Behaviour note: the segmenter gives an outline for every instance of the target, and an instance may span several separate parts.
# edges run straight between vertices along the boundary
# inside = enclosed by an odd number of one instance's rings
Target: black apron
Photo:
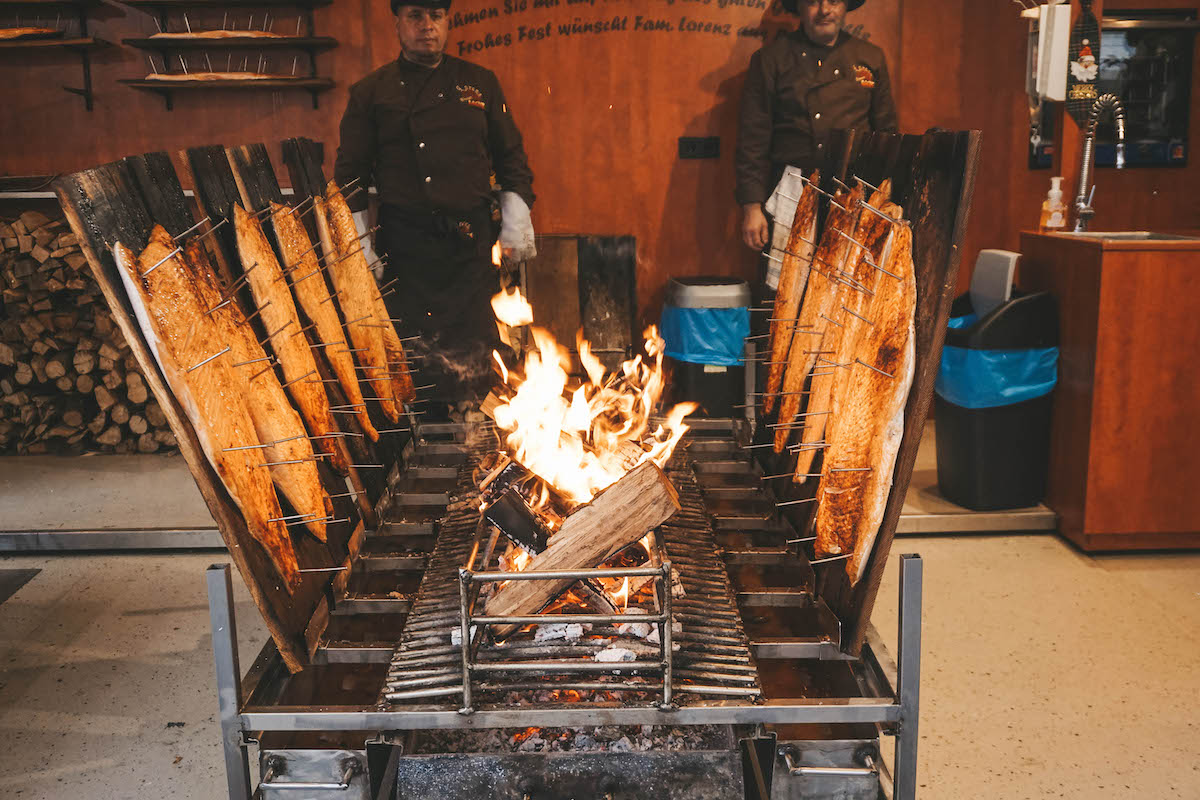
[[[498,272],[491,261],[491,249],[497,234],[489,208],[461,216],[410,212],[384,204],[379,211],[378,250],[387,257],[384,282],[395,280],[396,289],[384,299],[402,337],[421,337],[405,344],[414,359],[417,384],[434,384],[430,397],[432,405],[482,399],[495,383],[492,351],[501,347],[490,301],[499,290]]]

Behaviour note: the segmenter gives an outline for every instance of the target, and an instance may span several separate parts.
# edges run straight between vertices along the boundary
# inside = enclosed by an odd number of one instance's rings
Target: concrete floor
[[[922,798],[1057,799],[1200,798],[1196,673],[1200,649],[1200,554],[1087,557],[1052,536],[909,537],[898,542],[874,617],[890,647],[894,645],[896,612],[895,565],[901,552],[920,552],[926,562],[920,781]],[[203,572],[219,555],[178,554],[0,556],[0,568],[43,570],[0,606],[0,729],[7,743],[0,764],[0,798],[218,798],[224,791]],[[243,665],[257,652],[266,634],[240,582],[235,582]]]

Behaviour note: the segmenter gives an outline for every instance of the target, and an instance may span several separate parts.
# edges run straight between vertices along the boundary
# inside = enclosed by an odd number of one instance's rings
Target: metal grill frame
[[[477,710],[382,709],[378,706],[283,706],[274,701],[284,669],[280,655],[269,638],[243,679],[239,665],[230,568],[227,564],[214,565],[206,571],[222,733],[230,797],[239,800],[251,798],[247,745],[256,741],[259,732],[278,731],[364,732],[364,738],[390,731],[441,729],[638,725],[874,724],[883,733],[895,735],[896,757],[892,780],[897,800],[915,798],[921,630],[922,561],[918,555],[902,555],[900,561],[899,666],[893,663],[873,626],[858,658],[850,658],[824,642],[764,643],[774,657],[797,661],[839,659],[850,663],[859,692],[853,696],[773,698],[757,703],[726,699],[672,707],[569,705],[565,706]],[[430,443],[429,452],[450,452],[445,443]]]

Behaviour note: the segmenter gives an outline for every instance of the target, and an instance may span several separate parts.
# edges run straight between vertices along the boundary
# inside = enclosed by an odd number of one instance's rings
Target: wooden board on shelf
[[[107,44],[105,40],[92,37],[75,37],[71,38],[29,38],[9,40],[0,40],[0,50],[47,50],[59,48],[76,50],[103,46]]]
[[[338,47],[337,39],[327,36],[233,37],[216,38],[166,38],[144,37],[126,38],[121,41],[125,44],[140,49],[160,51],[167,50],[203,49],[207,50],[228,49],[295,49],[318,52]]]
[[[154,220],[127,160],[68,175],[56,180],[55,188],[70,225],[78,239],[115,320],[131,347],[139,367],[170,425],[199,489],[216,522],[231,557],[241,573],[289,669],[296,671],[308,664],[310,656],[304,633],[320,607],[328,604],[327,590],[336,581],[331,572],[303,573],[300,584],[290,595],[269,578],[273,571],[268,555],[249,533],[243,517],[205,457],[194,430],[160,371],[135,319],[110,250],[118,240],[137,251],[146,245]],[[344,547],[327,547],[309,535],[298,534],[293,539],[301,569],[327,569],[347,564]],[[335,537],[331,522],[330,541],[348,542],[363,524],[352,516]],[[352,507],[335,499],[335,511],[346,517]]]

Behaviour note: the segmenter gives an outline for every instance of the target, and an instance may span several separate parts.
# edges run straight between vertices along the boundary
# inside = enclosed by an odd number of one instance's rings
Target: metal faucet
[[[1123,169],[1125,165],[1125,111],[1119,98],[1113,94],[1108,93],[1099,97],[1091,108],[1082,151],[1082,157],[1079,175],[1079,190],[1075,201],[1076,221],[1074,232],[1078,233],[1087,231],[1089,222],[1095,211],[1091,203],[1095,186],[1091,187],[1096,133],[1101,116],[1106,111],[1111,112],[1117,132],[1116,157],[1116,169]]]

